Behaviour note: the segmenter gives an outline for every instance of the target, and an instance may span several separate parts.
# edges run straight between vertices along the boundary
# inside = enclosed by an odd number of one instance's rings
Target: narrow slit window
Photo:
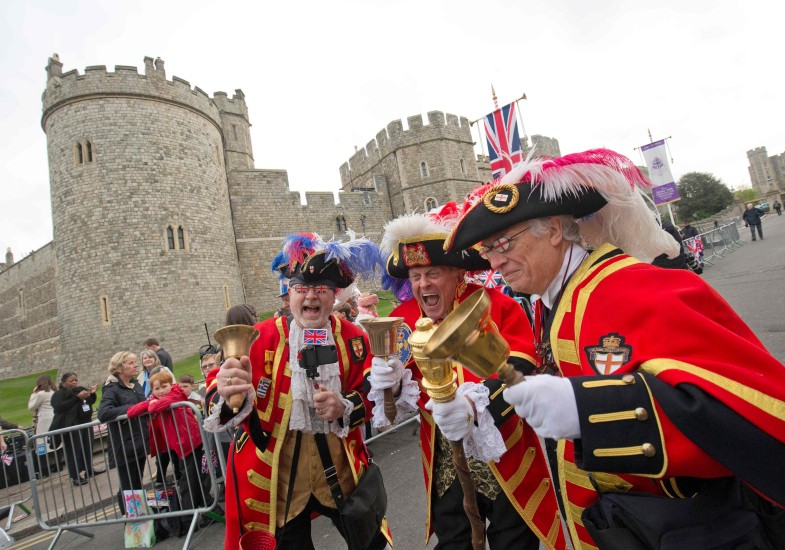
[[[18,294],[18,306],[19,314],[23,316],[26,314],[26,305],[25,294],[23,289],[19,289]]]
[[[101,296],[100,301],[101,320],[103,324],[110,324],[110,314],[108,300],[108,296]]]
[[[175,243],[174,232],[173,228],[171,226],[167,227],[167,235],[168,247],[171,251],[175,249]]]
[[[421,177],[424,178],[429,177],[429,170],[427,162],[423,161],[420,164],[420,169]]]
[[[438,204],[435,198],[431,197],[430,197],[426,199],[425,204],[425,211],[428,212],[437,207]]]
[[[184,230],[182,226],[180,226],[177,231],[178,237],[178,241],[179,247],[181,250],[185,250],[185,241]]]
[[[90,141],[86,141],[85,150],[86,148],[86,162],[88,163],[92,163],[93,159],[92,146]]]
[[[227,311],[230,307],[229,290],[227,285],[224,285],[223,288],[224,292],[224,296],[225,308]]]
[[[81,143],[77,143],[75,148],[76,150],[76,160],[77,164],[83,164],[84,162],[83,152],[82,145]]]

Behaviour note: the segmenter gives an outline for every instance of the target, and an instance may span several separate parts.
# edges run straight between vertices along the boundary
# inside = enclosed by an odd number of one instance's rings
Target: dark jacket
[[[756,207],[745,210],[741,218],[744,220],[745,225],[759,225],[761,222],[761,218],[764,214],[763,211]]]
[[[86,389],[80,386],[73,389],[58,389],[53,395],[51,399],[51,404],[54,411],[54,415],[50,429],[57,429],[70,427],[91,422],[92,418],[92,406],[96,401],[96,393],[91,394],[87,399],[83,400],[77,397],[77,394]],[[83,404],[86,402],[89,406],[89,410],[83,410]]]
[[[699,235],[699,230],[695,227],[688,224],[682,228],[681,233],[683,239],[686,240],[695,237]]]
[[[148,454],[148,415],[132,419],[114,420],[121,416],[125,415],[130,407],[145,400],[144,392],[139,384],[134,380],[132,389],[117,381],[111,381],[103,387],[102,398],[98,411],[98,418],[103,422],[108,422],[111,450],[109,463],[110,467],[120,466]]]
[[[173,368],[173,364],[172,359],[169,353],[163,348],[160,346],[156,353],[162,365],[168,367],[171,371]]]
[[[657,257],[652,261],[652,265],[665,268],[674,269],[690,269],[684,250],[682,238],[677,228],[669,221],[663,220],[661,223],[662,228],[675,239],[679,246],[679,253],[676,257],[671,259],[664,253]]]

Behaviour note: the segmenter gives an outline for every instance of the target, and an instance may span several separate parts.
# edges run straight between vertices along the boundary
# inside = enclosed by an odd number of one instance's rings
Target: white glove
[[[456,394],[456,398],[449,402],[443,403],[435,402],[431,399],[426,403],[425,408],[432,412],[434,420],[444,436],[451,441],[460,441],[467,437],[471,432],[474,420],[474,414],[472,406],[467,398]]]
[[[569,379],[544,374],[525,377],[525,381],[505,389],[503,393],[504,400],[515,407],[516,413],[523,418],[534,430],[540,437],[555,439],[573,439],[580,438],[580,425],[575,394]]]
[[[377,390],[384,390],[390,388],[395,392],[398,388],[403,375],[403,365],[400,360],[396,358],[392,358],[388,360],[378,357],[373,357],[369,379],[372,389]]]

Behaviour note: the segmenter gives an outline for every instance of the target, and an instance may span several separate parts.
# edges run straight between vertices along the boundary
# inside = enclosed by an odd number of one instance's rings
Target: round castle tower
[[[244,301],[227,184],[225,146],[234,136],[226,136],[221,110],[205,92],[176,77],[167,82],[162,59],[145,58],[145,75],[138,74],[136,67],[116,66],[114,74],[102,66],[87,67],[83,76],[74,70],[62,74],[62,65],[56,55],[47,64],[47,86],[43,96],[42,126],[47,136],[57,276],[56,291],[61,331],[64,368],[77,370],[87,380],[98,381],[105,373],[110,357],[119,350],[140,351],[145,337],[157,337],[176,359],[196,353],[200,345],[207,344],[203,322],[211,332],[222,325],[227,307]],[[227,100],[224,93],[218,101],[232,107],[234,120],[238,112],[247,113],[243,97]]]

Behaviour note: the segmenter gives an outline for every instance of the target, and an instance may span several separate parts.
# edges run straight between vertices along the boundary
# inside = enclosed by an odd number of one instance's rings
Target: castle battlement
[[[232,98],[229,98],[227,92],[219,91],[214,92],[213,101],[221,112],[234,114],[242,117],[247,120],[249,120],[247,105],[245,101],[245,96],[241,89],[236,89]]]
[[[750,157],[758,155],[763,155],[767,157],[768,157],[767,148],[764,146],[760,147],[757,147],[753,149],[747,151],[747,156]]]
[[[197,86],[192,87],[188,81],[176,76],[167,81],[163,60],[145,57],[145,73],[140,75],[136,66],[116,65],[113,73],[103,65],[87,66],[82,76],[76,68],[64,73],[58,56],[49,57],[47,68],[47,85],[42,98],[43,105],[42,126],[46,132],[46,121],[53,111],[64,105],[78,101],[103,97],[125,97],[148,98],[166,102],[200,112],[220,128],[220,115],[216,102],[205,92]],[[217,100],[230,105],[228,98],[224,95]]]
[[[435,140],[449,140],[466,143],[472,143],[470,124],[467,118],[439,111],[429,111],[427,115],[428,123],[424,124],[422,114],[414,115],[407,118],[408,129],[404,130],[403,122],[399,119],[392,121],[383,129],[363,148],[356,151],[349,160],[340,167],[342,186],[346,186],[353,178],[363,175],[382,159],[396,150],[423,144]]]

